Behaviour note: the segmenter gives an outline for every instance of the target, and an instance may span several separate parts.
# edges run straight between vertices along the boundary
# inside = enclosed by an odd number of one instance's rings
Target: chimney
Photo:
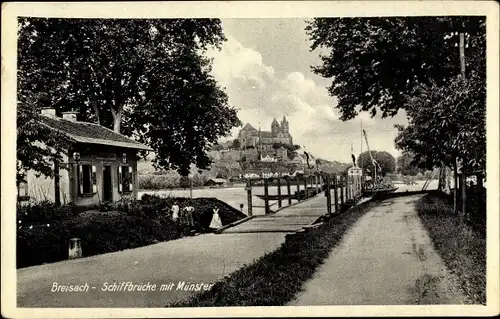
[[[76,122],[77,120],[77,116],[78,112],[72,111],[68,112],[63,112],[62,114],[62,118],[69,121]]]
[[[48,117],[55,118],[56,116],[56,110],[54,108],[48,107],[44,107],[46,108],[42,108],[41,113],[43,115]]]

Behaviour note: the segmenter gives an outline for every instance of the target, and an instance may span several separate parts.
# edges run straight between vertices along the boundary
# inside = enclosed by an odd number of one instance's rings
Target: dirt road
[[[457,287],[456,280],[449,272],[434,248],[414,209],[414,205],[419,196],[410,196],[385,200],[381,204],[365,214],[346,235],[340,245],[336,247],[311,280],[304,285],[303,290],[289,305],[386,305],[439,304],[464,304],[466,300]]]

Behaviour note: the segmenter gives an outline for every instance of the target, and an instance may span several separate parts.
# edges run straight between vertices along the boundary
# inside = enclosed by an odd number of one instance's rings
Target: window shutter
[[[97,189],[96,172],[96,166],[94,165],[92,165],[92,176],[91,174],[92,181],[91,179],[92,185],[92,190],[94,194],[97,193]]]
[[[79,181],[79,188],[80,194],[83,194],[83,166],[81,165],[79,165],[78,179]]]
[[[123,193],[122,174],[122,166],[118,166],[118,184],[120,194],[122,191]]]
[[[132,191],[133,189],[133,169],[130,165],[128,168],[128,172],[129,176],[128,175],[129,186],[129,190]]]

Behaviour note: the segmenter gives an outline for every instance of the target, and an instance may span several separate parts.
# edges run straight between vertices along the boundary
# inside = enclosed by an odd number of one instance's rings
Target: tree
[[[188,174],[190,164],[194,163],[201,168],[205,168],[211,163],[206,153],[219,138],[228,134],[231,128],[240,124],[234,108],[229,106],[227,96],[210,74],[212,61],[203,55],[209,47],[219,48],[225,39],[219,19],[61,19],[19,18],[19,33],[18,68],[22,83],[19,90],[20,103],[28,106],[27,91],[47,93],[50,98],[50,105],[55,106],[59,112],[77,108],[80,113],[80,120],[93,121],[121,133],[135,138],[153,148],[156,155],[154,160],[155,166],[167,169],[176,169],[182,174]]]
[[[231,177],[231,171],[227,168],[224,167],[220,169],[216,176],[216,178],[230,179],[228,178]]]
[[[380,165],[381,171],[377,170],[377,174],[381,174],[383,176],[389,173],[393,173],[395,169],[396,161],[393,156],[389,153],[384,151],[370,151],[375,161]],[[364,151],[366,152],[361,153],[357,161],[358,166],[362,168],[364,173],[369,175],[374,172],[374,168],[368,151]]]
[[[419,168],[417,163],[413,154],[409,152],[406,152],[397,158],[397,170],[400,174],[414,176],[418,173],[423,171]]]
[[[430,169],[436,166],[454,166],[456,157],[465,158],[465,171],[485,171],[485,141],[486,31],[485,18],[479,16],[455,17],[356,18],[320,18],[311,20],[306,29],[312,41],[312,49],[323,47],[330,50],[330,54],[322,56],[322,65],[314,67],[314,72],[333,80],[329,90],[330,95],[337,97],[342,121],[352,119],[361,111],[369,111],[373,117],[380,109],[383,117],[395,115],[401,107],[405,110],[409,120],[408,127],[398,126],[399,134],[395,141],[398,148],[404,151],[412,152],[419,167]],[[458,43],[459,33],[465,34],[465,78],[460,77],[461,67]]]
[[[25,95],[21,98],[29,103],[18,103],[17,114],[17,185],[22,182],[26,182],[26,171],[33,170],[39,175],[43,174],[48,177],[54,177],[54,170],[53,163],[57,162],[62,164],[62,156],[63,150],[70,144],[65,135],[50,129],[41,124],[39,110],[43,107],[48,106],[48,99],[46,95],[42,94],[34,94],[30,91],[26,91]],[[26,81],[20,81],[19,85],[23,85]]]
[[[448,86],[440,86],[434,85],[418,87],[419,95],[410,100],[411,106],[406,107],[410,118],[408,127],[398,126],[399,133],[396,139],[396,145],[401,149],[415,153],[416,159],[421,162],[429,169],[437,165],[443,165],[454,166],[456,157],[466,158],[465,165],[466,171],[484,171],[486,163],[486,138],[485,115],[486,108],[485,79],[473,78],[469,81],[457,78]]]
[[[322,47],[329,50],[329,54],[321,56],[322,64],[313,68],[314,72],[326,78],[332,79],[332,84],[329,88],[329,93],[337,98],[342,121],[352,119],[361,111],[368,111],[373,115],[380,109],[383,117],[395,115],[412,94],[414,87],[420,84],[428,85],[433,81],[439,86],[445,85],[460,72],[460,66],[456,38],[450,36],[452,32],[467,32],[471,42],[484,35],[483,29],[484,17],[461,17],[421,17],[351,18],[316,18],[308,22],[306,30],[312,42],[311,49]],[[483,49],[479,47],[469,46],[467,54],[476,55]],[[466,68],[472,71],[475,67],[475,59],[468,59]]]
[[[212,151],[219,151],[224,149],[224,146],[220,144],[216,143],[218,144],[213,145],[211,148]]]
[[[241,145],[240,141],[238,139],[234,139],[232,143],[232,148],[236,149],[240,149]]]

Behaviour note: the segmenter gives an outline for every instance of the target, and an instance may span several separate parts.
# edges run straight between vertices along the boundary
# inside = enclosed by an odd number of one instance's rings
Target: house
[[[269,155],[261,156],[261,161],[264,162],[277,162],[277,159],[276,159],[272,157],[268,154]]]
[[[204,186],[215,187],[223,187],[227,186],[227,180],[220,178],[211,178],[206,182],[205,182]]]
[[[34,171],[27,171],[27,185],[25,185],[30,200],[38,201],[42,200],[59,201],[63,203],[72,203],[82,206],[93,205],[107,201],[114,202],[124,199],[136,199],[138,182],[137,175],[137,164],[138,158],[137,154],[139,150],[151,150],[149,147],[100,125],[76,120],[76,112],[65,112],[62,117],[57,117],[54,109],[43,109],[41,119],[42,124],[67,136],[70,142],[70,146],[63,154],[63,162],[58,164],[60,192],[56,195],[54,179],[36,175]]]
[[[304,154],[299,154],[293,158],[290,162],[294,164],[307,165],[307,160]]]
[[[288,157],[287,150],[287,149],[282,146],[280,148],[276,149],[276,157],[282,160],[287,160],[287,155]]]

